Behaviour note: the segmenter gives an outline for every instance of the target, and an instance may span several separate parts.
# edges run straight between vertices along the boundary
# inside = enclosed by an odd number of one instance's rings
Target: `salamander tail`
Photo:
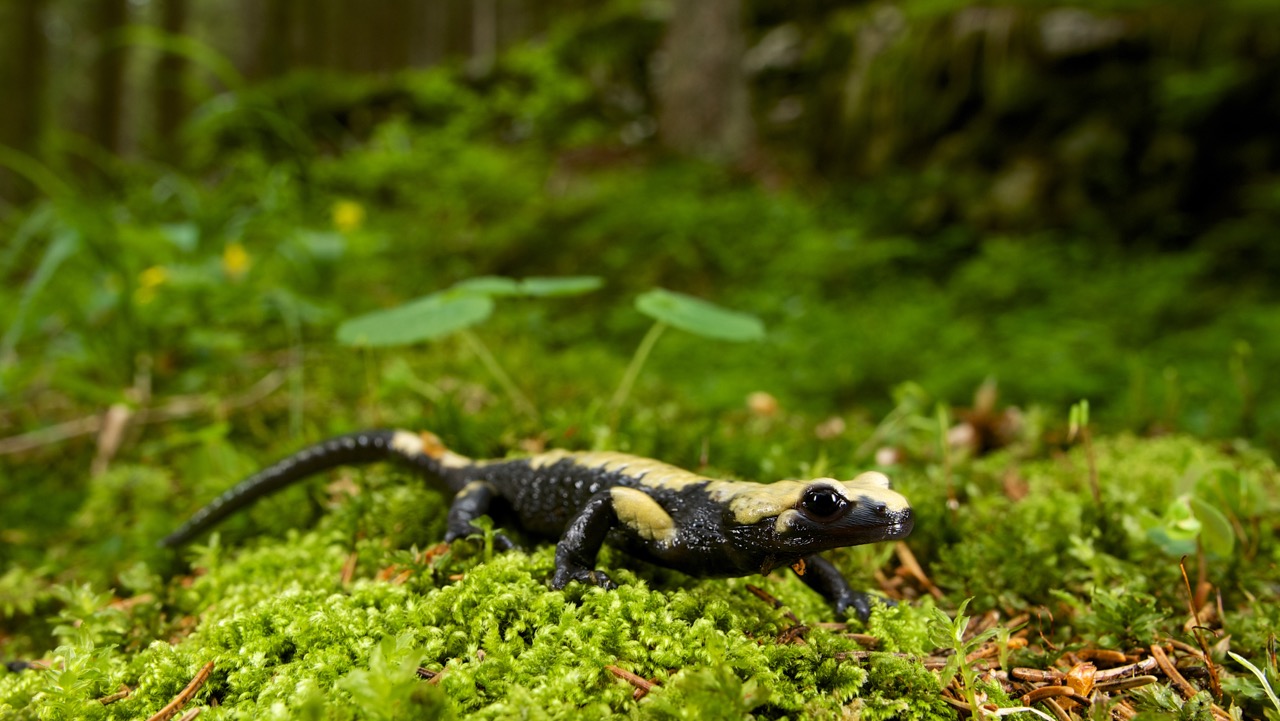
[[[340,466],[365,464],[388,460],[404,462],[424,472],[441,477],[452,486],[452,470],[469,466],[472,461],[447,450],[433,434],[394,430],[369,430],[336,437],[306,448],[245,479],[199,510],[185,523],[160,542],[162,546],[174,547],[185,543],[214,527],[228,516],[250,505],[259,499],[319,472]]]

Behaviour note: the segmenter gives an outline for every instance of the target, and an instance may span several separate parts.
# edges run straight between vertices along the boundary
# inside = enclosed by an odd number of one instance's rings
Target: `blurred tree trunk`
[[[258,38],[257,59],[257,66],[260,77],[265,79],[277,77],[288,70],[292,61],[292,8],[289,0],[262,0],[265,7],[261,32]]]
[[[113,152],[118,151],[120,143],[120,129],[125,60],[125,47],[119,43],[119,33],[128,22],[128,0],[98,0],[92,20],[93,25],[90,35],[98,40],[98,58],[93,68],[94,90],[93,108],[89,136],[104,148]]]
[[[185,82],[185,59],[173,53],[161,53],[155,68],[154,92],[156,131],[161,156],[172,157],[177,148],[176,133],[186,114]],[[162,30],[173,35],[181,35],[185,30],[188,14],[188,0],[162,0],[160,8],[160,19]]]
[[[662,58],[655,80],[658,105],[659,136],[666,146],[676,151],[732,164],[744,162],[751,152],[754,136],[747,79],[742,62],[745,46],[743,27],[743,0],[676,0],[661,48]]]
[[[486,73],[492,68],[497,50],[498,24],[498,13],[497,0],[472,0],[472,21],[471,25],[472,35],[470,65],[473,72]]]
[[[408,67],[410,61],[411,23],[413,17],[411,0],[383,0],[371,6],[369,19],[374,23],[373,44],[376,55],[376,70],[384,72],[394,72]]]
[[[6,113],[0,113],[0,143],[31,155],[37,155],[40,132],[43,124],[47,65],[47,44],[42,24],[43,0],[27,0],[9,5],[0,14],[0,80],[0,86],[12,89],[12,103]],[[31,189],[27,183],[6,169],[0,168],[0,198],[18,202],[29,198]]]
[[[298,19],[299,37],[297,64],[309,68],[322,68],[328,65],[326,48],[330,31],[329,24],[330,8],[332,3],[327,0],[293,0],[293,13]]]

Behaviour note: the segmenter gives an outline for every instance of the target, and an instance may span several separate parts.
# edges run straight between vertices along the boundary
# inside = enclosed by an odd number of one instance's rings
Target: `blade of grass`
[[[610,414],[616,414],[629,397],[633,386],[639,374],[657,341],[667,326],[664,322],[658,321],[651,327],[642,340],[632,358],[617,389],[611,399],[609,405]]]
[[[536,420],[539,416],[537,409],[524,393],[517,386],[501,366],[488,348],[478,336],[469,330],[463,329],[459,334],[470,350],[481,362],[502,388],[517,409]]]

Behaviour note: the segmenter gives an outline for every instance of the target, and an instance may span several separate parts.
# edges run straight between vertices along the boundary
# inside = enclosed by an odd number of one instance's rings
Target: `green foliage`
[[[939,674],[939,683],[942,688],[949,686],[959,676],[959,685],[971,709],[980,708],[977,700],[978,684],[977,673],[967,660],[968,656],[996,636],[996,629],[992,628],[966,638],[969,618],[963,614],[971,599],[965,599],[957,609],[954,620],[948,617],[941,609],[933,608],[932,639],[935,648],[947,649],[953,652],[948,658],[946,665]]]
[[[1262,690],[1265,694],[1267,699],[1272,705],[1276,713],[1280,715],[1280,701],[1273,689],[1270,681],[1267,676],[1263,671],[1243,657],[1233,652],[1229,652],[1229,656],[1247,669],[1257,678]],[[1271,715],[1270,709],[1267,714]]]
[[[660,288],[655,288],[637,297],[635,303],[636,309],[658,321],[700,336],[716,339],[740,342],[763,340],[765,332],[763,323],[757,318],[748,314],[728,310],[694,297]]]
[[[361,346],[397,346],[441,337],[474,325],[486,319],[493,310],[493,302],[487,295],[451,295],[433,294],[392,309],[368,314],[344,322],[337,330],[337,339],[346,345]]]
[[[1165,614],[1157,608],[1157,599],[1147,594],[1122,588],[1097,588],[1091,594],[1089,606],[1080,608],[1076,621],[1090,638],[1095,638],[1100,647],[1121,650],[1149,647],[1159,636],[1162,624],[1166,623]]]

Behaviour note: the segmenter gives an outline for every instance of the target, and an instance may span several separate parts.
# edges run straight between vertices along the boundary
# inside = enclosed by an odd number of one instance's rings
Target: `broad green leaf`
[[[461,291],[478,295],[493,296],[516,296],[522,293],[519,282],[514,279],[500,276],[481,276],[464,280],[451,287],[450,291]]]
[[[521,289],[524,295],[538,297],[581,295],[595,290],[603,286],[603,279],[597,276],[565,276],[561,277],[531,277],[523,279],[520,283]]]
[[[531,277],[520,280],[499,276],[482,276],[462,281],[454,285],[450,290],[489,296],[514,296],[537,297],[562,296],[582,294],[599,288],[603,283],[601,278],[593,276]]]
[[[184,252],[189,253],[197,249],[200,233],[199,227],[195,223],[185,222],[181,223],[166,224],[161,226],[161,231],[165,238],[177,248]]]
[[[1205,551],[1220,558],[1228,558],[1233,551],[1235,538],[1234,531],[1226,516],[1214,506],[1197,497],[1191,497],[1190,502],[1191,508],[1201,526],[1200,541]]]
[[[659,321],[703,337],[739,342],[761,340],[765,333],[763,321],[752,315],[726,309],[698,298],[660,288],[655,288],[637,297],[635,307],[644,314]]]
[[[351,319],[341,324],[337,332],[337,338],[342,344],[360,346],[398,346],[441,337],[476,324],[487,318],[493,310],[493,299],[483,295],[456,295],[432,294],[397,307],[374,312]]]

